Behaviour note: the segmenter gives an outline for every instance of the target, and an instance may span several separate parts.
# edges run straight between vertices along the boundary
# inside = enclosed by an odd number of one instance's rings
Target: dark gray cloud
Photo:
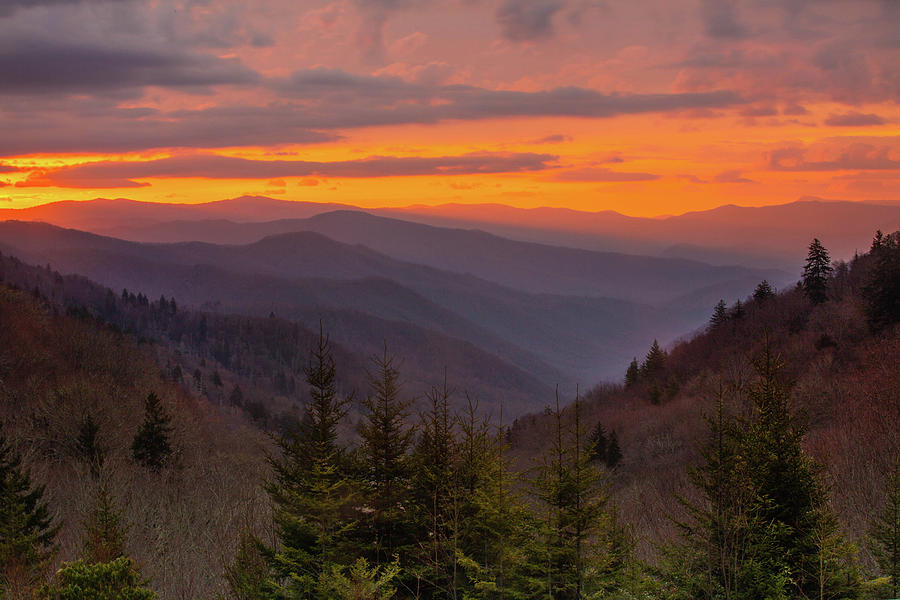
[[[22,93],[94,93],[114,89],[156,86],[179,88],[200,88],[223,84],[249,84],[259,81],[259,75],[236,61],[220,59],[212,56],[154,49],[120,48],[111,46],[78,44],[42,39],[6,39],[0,41],[0,91],[3,95]]]
[[[656,180],[661,177],[655,174],[638,172],[627,172],[613,171],[609,169],[601,167],[587,167],[583,168],[575,169],[560,172],[552,178],[557,181],[572,182],[635,182]]]
[[[44,6],[56,6],[80,4],[89,2],[100,3],[122,3],[131,2],[135,0],[2,0],[0,3],[0,17],[9,16],[21,9],[34,8]]]
[[[357,178],[432,175],[460,175],[538,171],[551,168],[558,157],[547,154],[519,153],[472,153],[458,156],[428,157],[409,157],[375,156],[357,160],[326,162],[278,160],[274,161],[262,161],[206,154],[188,155],[143,162],[104,161],[33,173],[26,181],[17,183],[17,187],[37,187],[52,186],[78,188],[107,188],[140,187],[148,184],[134,180],[150,178],[193,177],[216,179],[268,179],[290,177]]]
[[[19,172],[22,170],[17,167],[0,163],[0,173],[4,173]]]
[[[848,112],[850,113],[832,115],[825,120],[825,124],[831,126],[843,126],[854,127],[863,126],[882,125],[887,122],[881,117],[875,114],[870,114],[855,112]]]
[[[400,124],[429,124],[445,121],[540,116],[606,118],[621,115],[726,107],[744,102],[736,93],[725,91],[673,94],[605,94],[584,88],[568,87],[536,92],[499,91],[470,86],[411,83],[398,78],[353,75],[339,70],[315,69],[295,73],[293,77],[265,82],[285,100],[261,106],[221,105],[208,108],[165,112],[146,109],[117,109],[108,96],[117,90],[85,100],[75,96],[61,99],[48,93],[7,96],[6,115],[0,114],[0,157],[37,152],[120,152],[154,148],[188,147],[192,148],[317,143],[339,139],[338,130]],[[147,81],[130,74],[132,81]]]
[[[731,91],[663,94],[606,94],[589,89],[576,87],[564,87],[535,92],[495,90],[463,85],[429,85],[408,82],[395,77],[355,75],[332,69],[313,69],[296,72],[289,78],[271,82],[273,87],[286,96],[318,101],[318,107],[310,107],[310,114],[316,113],[315,121],[322,128],[333,128],[404,123],[431,123],[443,120],[458,119],[472,120],[477,119],[531,116],[560,116],[598,118],[620,115],[702,108],[718,108],[743,103],[743,99]]]
[[[565,5],[564,0],[504,0],[497,10],[496,19],[501,28],[502,35],[512,41],[531,41],[551,37],[554,31],[553,18]]]
[[[735,39],[745,37],[748,33],[746,28],[740,20],[735,0],[702,0],[700,7],[701,16],[705,30],[709,37],[721,39]]]
[[[893,150],[890,146],[884,145],[879,146],[872,144],[859,142],[850,144],[845,148],[837,153],[835,157],[827,160],[807,160],[808,149],[800,146],[793,146],[776,149],[768,153],[767,157],[769,167],[774,170],[787,171],[827,171],[850,170],[900,170],[900,161],[892,157]]]

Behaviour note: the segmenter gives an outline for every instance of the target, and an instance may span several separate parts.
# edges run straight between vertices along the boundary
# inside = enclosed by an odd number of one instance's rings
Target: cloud
[[[19,168],[11,165],[0,163],[0,173],[4,173],[19,172],[23,170]]]
[[[117,2],[122,3],[130,2],[135,0],[3,0],[0,4],[0,17],[9,16],[21,9],[35,8],[42,6],[53,6],[72,5],[84,3],[91,1],[98,3],[113,3]]]
[[[149,161],[102,161],[32,173],[25,181],[17,183],[17,187],[121,188],[149,185],[134,180],[152,178],[270,179],[285,177],[358,178],[435,175],[462,175],[538,171],[550,168],[557,159],[555,155],[526,153],[473,153],[457,156],[429,157],[408,157],[374,156],[357,160],[325,162],[303,161],[262,161],[208,154],[187,155]]]
[[[156,86],[175,88],[197,88],[225,84],[251,84],[259,81],[258,74],[235,60],[226,60],[203,54],[192,54],[170,50],[78,44],[42,39],[8,38],[0,42],[0,94],[47,93],[96,93],[114,89]]]
[[[649,173],[633,172],[625,172],[613,171],[609,169],[600,167],[587,167],[560,172],[554,176],[552,180],[567,182],[629,182],[650,181],[660,179],[659,175]]]
[[[747,36],[747,29],[740,21],[735,0],[702,0],[700,7],[701,16],[706,34],[712,38],[725,39],[739,39]]]
[[[745,177],[743,177],[741,172],[737,170],[728,170],[715,175],[712,181],[716,183],[756,183],[755,181]]]
[[[883,118],[875,114],[867,114],[856,112],[848,112],[850,113],[832,115],[825,120],[825,124],[831,126],[842,126],[853,127],[879,125],[887,123]]]
[[[607,118],[625,114],[639,114],[730,106],[744,102],[739,96],[729,91],[671,94],[607,94],[580,87],[565,87],[533,92],[498,90],[462,85],[443,85],[406,81],[397,77],[354,75],[338,69],[313,69],[295,72],[291,77],[269,80],[266,84],[284,99],[261,105],[219,104],[204,108],[163,111],[150,109],[120,109],[103,97],[53,99],[22,96],[6,106],[7,118],[0,118],[0,157],[40,152],[121,152],[159,148],[209,148],[319,143],[341,139],[339,131],[364,127],[526,117],[554,117]]]
[[[554,134],[528,142],[531,144],[555,144],[571,142],[573,138],[571,136],[562,134]]]
[[[894,149],[886,144],[878,146],[870,143],[855,142],[838,149],[831,148],[817,149],[816,156],[811,159],[807,156],[812,153],[811,149],[800,146],[791,146],[775,149],[766,155],[769,169],[781,171],[827,171],[850,170],[900,170],[900,160],[893,159]]]
[[[538,40],[548,38],[553,35],[553,18],[564,6],[564,2],[560,0],[505,0],[498,9],[496,15],[497,21],[501,27],[502,34],[506,39],[517,42]]]

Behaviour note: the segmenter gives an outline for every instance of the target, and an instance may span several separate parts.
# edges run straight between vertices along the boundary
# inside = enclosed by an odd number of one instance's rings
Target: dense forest
[[[138,291],[115,292],[4,257],[0,298],[0,598],[568,598],[894,598],[900,584],[900,367],[900,234],[876,235],[869,253],[835,264],[817,239],[811,245],[798,287],[778,292],[762,281],[750,298],[716,305],[706,329],[666,350],[656,343],[627,369],[622,384],[603,385],[570,398],[549,397],[545,411],[506,422],[436,372],[434,386],[418,400],[404,388],[399,363],[388,350],[366,361],[330,341],[326,331],[310,332],[286,321],[217,315],[186,310],[171,299],[150,300]]]

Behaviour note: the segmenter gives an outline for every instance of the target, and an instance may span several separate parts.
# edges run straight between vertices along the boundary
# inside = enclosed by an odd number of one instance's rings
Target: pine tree
[[[82,558],[89,563],[108,563],[125,555],[124,545],[128,527],[123,524],[123,518],[105,484],[100,484],[92,508],[84,525],[85,531],[82,543]]]
[[[458,447],[455,438],[454,420],[449,410],[449,399],[452,393],[447,386],[446,376],[442,387],[433,387],[426,396],[430,408],[420,416],[420,435],[411,458],[414,470],[410,500],[414,513],[412,517],[418,541],[416,577],[421,580],[426,591],[444,597],[451,597],[457,586],[455,575],[459,509],[460,505],[457,490]]]
[[[542,550],[546,567],[543,580],[534,592],[542,597],[579,600],[610,591],[618,585],[624,565],[622,547],[612,512],[607,509],[608,493],[601,473],[591,463],[586,435],[582,428],[580,399],[576,396],[572,424],[568,429],[563,423],[563,417],[558,401],[554,413],[554,437],[550,448],[542,458],[534,483],[535,496],[546,510],[542,518],[544,544]],[[605,551],[596,552],[599,546]]]
[[[165,412],[157,395],[151,392],[145,401],[145,416],[144,421],[134,438],[132,444],[132,455],[134,460],[151,471],[158,472],[168,463],[173,451],[168,438],[173,430],[170,424],[171,419]]]
[[[900,457],[894,463],[886,479],[885,497],[884,505],[873,521],[871,527],[872,550],[882,574],[890,578],[891,598],[900,598]]]
[[[335,565],[344,565],[348,533],[353,524],[345,517],[355,491],[348,478],[344,454],[337,444],[337,427],[345,416],[352,397],[339,397],[336,390],[336,370],[328,338],[321,328],[318,341],[305,372],[310,394],[299,429],[287,435],[276,438],[281,456],[269,458],[275,478],[265,486],[272,501],[280,546],[266,551],[275,579],[271,588],[292,598],[314,598],[321,577]]]
[[[33,486],[28,471],[23,469],[20,457],[8,444],[0,432],[0,598],[26,597],[43,576],[55,552],[53,545],[59,527],[53,524],[47,505],[43,501],[44,486]]]
[[[763,354],[754,362],[758,377],[747,393],[753,409],[752,418],[745,423],[745,435],[742,446],[752,487],[757,492],[757,499],[751,508],[756,522],[769,524],[763,535],[754,537],[754,557],[757,564],[788,573],[794,588],[809,597],[818,596],[823,584],[828,597],[851,597],[858,589],[859,583],[852,560],[853,549],[841,539],[827,503],[827,491],[821,480],[822,468],[805,454],[801,444],[806,432],[805,426],[790,412],[789,401],[790,388],[781,381],[782,363],[774,355],[767,340]],[[823,560],[826,542],[829,559]]]
[[[398,371],[394,365],[394,359],[385,352],[382,357],[373,357],[374,372],[369,373],[370,394],[361,401],[365,411],[359,431],[361,439],[361,456],[366,488],[367,504],[372,510],[370,517],[370,539],[375,564],[385,564],[409,542],[408,535],[409,522],[403,500],[407,493],[411,466],[408,454],[413,440],[414,430],[406,424],[412,400],[402,398]]]
[[[70,563],[64,563],[56,574],[54,583],[41,589],[38,595],[39,600],[154,600],[158,597],[147,585],[146,581],[141,577],[132,560],[126,557],[120,557],[110,562],[90,564],[80,560]]]
[[[75,441],[75,449],[77,454],[89,464],[91,471],[94,476],[98,476],[105,459],[105,450],[101,445],[98,439],[99,427],[90,414],[86,414],[82,419],[79,425],[78,435]]]
[[[654,339],[653,343],[641,367],[641,378],[655,381],[661,379],[665,371],[667,355],[660,347],[657,340]]]
[[[636,356],[629,365],[626,371],[624,384],[626,389],[631,388],[639,382],[640,374],[640,368]]]
[[[709,321],[708,329],[711,330],[715,329],[727,322],[728,316],[727,306],[724,299],[720,299],[718,303],[715,305],[713,313]]]
[[[767,280],[764,280],[758,284],[753,293],[753,299],[759,303],[762,303],[775,296],[775,292],[772,286]]]
[[[613,430],[610,435],[605,461],[606,466],[610,469],[614,469],[619,463],[623,457],[615,430]]]
[[[900,231],[873,241],[872,254],[875,261],[871,268],[868,280],[863,290],[863,295],[866,301],[865,307],[867,319],[871,328],[875,331],[879,331],[892,324],[900,321]]]
[[[826,301],[830,275],[833,271],[829,254],[819,240],[815,238],[810,245],[802,276],[802,287],[808,299],[814,304],[820,304]]]
[[[609,443],[607,439],[606,434],[601,422],[598,422],[595,427],[589,439],[590,457],[592,461],[606,463],[608,454],[608,447]]]
[[[739,298],[735,303],[730,312],[730,318],[734,321],[738,321],[742,319],[746,315],[745,310],[742,302]]]

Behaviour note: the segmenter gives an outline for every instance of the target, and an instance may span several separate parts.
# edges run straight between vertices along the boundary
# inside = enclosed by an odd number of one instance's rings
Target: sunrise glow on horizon
[[[434,2],[407,0],[337,0],[226,2],[106,0],[12,1],[0,8],[0,208],[23,208],[56,201],[122,197],[142,201],[199,203],[246,195],[374,207],[453,203],[498,203],[527,208],[549,206],[651,217],[729,205],[762,206],[813,196],[837,200],[896,201],[900,196],[900,48],[896,33],[900,4],[886,0],[854,2],[689,1],[636,3],[582,0],[502,0]]]

